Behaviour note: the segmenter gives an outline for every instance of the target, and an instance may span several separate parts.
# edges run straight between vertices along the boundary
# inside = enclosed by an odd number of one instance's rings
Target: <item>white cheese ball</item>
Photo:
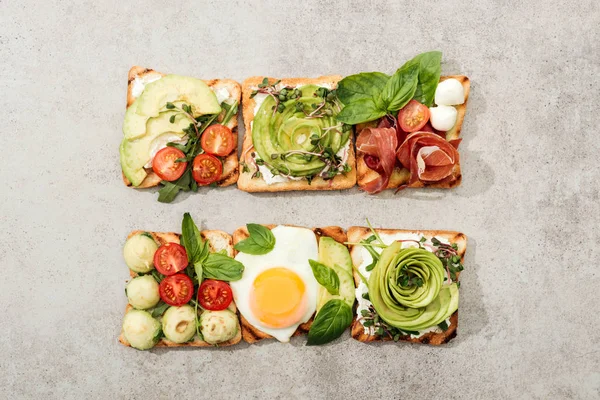
[[[442,105],[458,105],[464,103],[464,89],[461,83],[457,79],[451,78],[439,83],[436,89],[435,96],[435,104],[439,106]]]
[[[430,122],[434,129],[445,132],[451,130],[454,126],[456,122],[457,118],[457,111],[455,107],[451,106],[442,105],[440,106],[430,108]]]

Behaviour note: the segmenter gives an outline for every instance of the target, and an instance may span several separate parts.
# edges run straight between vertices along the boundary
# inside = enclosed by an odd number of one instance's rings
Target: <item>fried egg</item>
[[[275,246],[269,253],[262,255],[252,255],[239,252],[235,258],[245,266],[241,280],[230,282],[236,305],[242,316],[254,327],[282,342],[288,342],[299,325],[308,321],[316,311],[318,284],[308,263],[309,259],[318,260],[318,249],[316,237],[313,231],[305,228],[278,226],[271,230],[275,238]]]

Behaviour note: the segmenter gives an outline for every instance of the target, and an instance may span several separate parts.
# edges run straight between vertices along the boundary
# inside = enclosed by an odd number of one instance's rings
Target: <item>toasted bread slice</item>
[[[217,252],[222,250],[226,251],[227,255],[232,256],[234,252],[232,238],[229,234],[218,230],[203,230],[201,233],[202,238],[208,241],[211,252]],[[172,232],[150,232],[137,230],[129,233],[128,238],[136,234],[143,232],[149,233],[154,239],[159,246],[169,242],[180,243],[180,235]],[[215,345],[210,344],[196,337],[194,341],[183,343],[175,343],[163,337],[154,347],[215,347]],[[242,335],[242,331],[238,320],[238,330],[236,336],[228,341],[217,344],[218,347],[235,345],[241,341]],[[126,346],[130,346],[122,331],[119,337],[119,342]],[[233,300],[228,309],[237,314],[237,309]],[[125,309],[125,313],[129,312],[133,307],[128,304]],[[138,275],[130,270],[130,277],[134,277]]]
[[[257,328],[249,324],[249,323],[240,313],[240,317],[242,329],[242,336],[244,340],[249,343],[254,343],[264,339],[272,338],[272,336],[261,331]],[[331,227],[317,228],[313,229],[317,239],[317,244],[321,237],[327,236],[332,238],[338,242],[342,243],[346,242],[347,237],[346,234],[342,228],[334,226],[330,226]],[[248,238],[249,234],[246,226],[239,228],[233,233],[233,241],[234,245],[243,240]],[[314,315],[310,320],[303,324],[299,325],[293,336],[298,336],[308,333],[313,321]],[[278,225],[265,225],[267,228],[272,229]]]
[[[146,68],[135,66],[130,69],[128,76],[127,101],[127,107],[129,107],[141,93],[140,88],[149,83],[167,74],[165,74]],[[233,151],[224,160],[222,177],[216,184],[223,187],[232,185],[237,181],[239,173],[238,162],[238,148],[236,145]],[[203,80],[213,90],[221,88],[227,89],[230,94],[230,98],[237,101],[239,106],[241,97],[241,87],[239,83],[233,80],[225,79]],[[147,175],[140,185],[134,188],[146,188],[158,186],[162,179],[156,175],[151,168],[146,168]],[[227,125],[232,130],[234,138],[234,143],[238,143],[238,112],[230,120]],[[122,174],[123,182],[128,186],[133,187],[130,181]],[[225,111],[218,117],[221,121],[224,117]]]
[[[321,178],[314,178],[310,184],[305,179],[267,184],[262,177],[252,177],[255,171],[253,165],[251,154],[254,150],[252,138],[252,123],[254,119],[255,100],[251,97],[252,91],[256,89],[264,77],[255,76],[245,80],[242,85],[242,100],[245,131],[240,162],[248,166],[250,170],[241,172],[238,181],[238,188],[248,192],[271,192],[305,190],[337,190],[351,188],[356,184],[356,163],[354,145],[350,143],[347,163],[352,169],[344,175],[340,174],[330,180],[325,180]],[[337,87],[337,82],[343,78],[340,76],[324,76],[317,78],[287,78],[281,79],[281,85],[287,85],[295,87],[311,84],[318,85],[327,85],[331,88]],[[269,78],[269,83],[274,83],[277,79]]]
[[[462,125],[464,120],[470,88],[470,82],[468,77],[461,75],[453,75],[451,76],[445,76],[440,78],[440,82],[452,78],[459,80],[464,88],[465,100],[463,104],[454,106],[458,112],[456,124],[451,130],[446,132],[446,141],[454,140],[459,138]],[[428,184],[418,181],[408,186],[412,188],[424,187],[441,188],[452,188],[460,185],[462,178],[460,160],[455,166],[450,176],[438,182]],[[377,172],[369,168],[364,160],[365,155],[357,151],[357,181],[359,186],[363,187],[369,182],[377,178],[378,174]],[[388,183],[387,189],[395,189],[409,182],[410,174],[409,170],[398,165],[396,165]],[[360,127],[358,127],[356,134],[360,133]]]
[[[447,239],[451,243],[456,243],[458,247],[458,253],[463,262],[466,250],[467,240],[465,235],[459,232],[451,231],[427,230],[417,230],[375,229],[376,232],[382,234],[400,234],[404,233],[413,234],[418,234],[428,238],[434,237]],[[458,323],[458,310],[450,318],[450,325],[447,331],[426,333],[418,337],[413,338],[409,335],[400,337],[399,341],[405,341],[415,343],[421,343],[435,345],[440,345],[448,342],[456,336]],[[366,333],[361,321],[355,315],[355,319],[351,327],[351,333],[353,338],[362,342],[387,341],[392,340],[390,337],[383,338]],[[348,233],[348,242],[353,243],[357,243],[367,238],[372,235],[370,228],[354,226],[349,228]],[[360,250],[360,246],[349,246],[353,264],[357,268],[362,262],[362,258]],[[360,278],[355,270],[354,275],[355,285],[359,286]]]

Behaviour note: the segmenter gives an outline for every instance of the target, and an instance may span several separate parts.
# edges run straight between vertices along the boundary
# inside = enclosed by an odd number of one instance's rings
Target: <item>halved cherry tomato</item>
[[[210,279],[204,281],[200,286],[198,290],[198,300],[203,309],[214,311],[223,310],[227,308],[233,299],[231,288],[226,282]]]
[[[182,273],[169,276],[162,280],[159,285],[159,290],[160,298],[166,303],[172,306],[180,306],[189,302],[193,295],[194,290],[193,283],[190,277]]]
[[[162,274],[168,276],[172,275],[186,268],[188,264],[188,257],[185,248],[179,244],[170,242],[160,246],[154,254],[154,265],[157,271]]]
[[[429,108],[415,100],[411,100],[406,106],[399,111],[398,117],[398,121],[402,130],[407,133],[419,131],[428,122],[430,115]]]
[[[230,128],[220,124],[210,125],[202,134],[201,143],[202,148],[206,153],[221,156],[227,156],[234,148],[237,143],[234,143],[234,137]]]
[[[185,171],[187,166],[187,162],[175,162],[175,160],[185,157],[185,154],[180,150],[176,148],[168,146],[158,151],[155,156],[152,162],[152,169],[162,180],[169,181],[173,181],[179,179]]]
[[[213,156],[205,153],[197,155],[193,162],[192,177],[201,185],[206,185],[218,181],[221,177],[223,168],[220,160]]]

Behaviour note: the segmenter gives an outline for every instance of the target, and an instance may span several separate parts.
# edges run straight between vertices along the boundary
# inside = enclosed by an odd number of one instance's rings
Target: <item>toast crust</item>
[[[356,160],[352,134],[347,163],[352,169],[347,173],[338,175],[330,180],[315,177],[309,185],[306,179],[269,184],[261,177],[252,178],[254,171],[240,173],[238,181],[238,188],[247,192],[275,192],[300,190],[304,191],[327,190],[338,190],[352,188],[356,183]],[[250,166],[253,164],[251,160],[253,147],[251,126],[254,118],[255,99],[250,98],[252,91],[263,81],[263,76],[254,76],[245,80],[242,85],[242,101],[245,132],[240,161]],[[338,82],[343,77],[336,75],[314,78],[287,78],[281,79],[281,84],[285,85],[296,86],[311,84],[328,84],[335,88]],[[270,83],[274,83],[278,79],[268,78]]]
[[[466,111],[466,108],[470,90],[470,83],[469,78],[463,75],[449,75],[440,78],[440,82],[452,78],[457,79],[463,85],[465,96],[465,100],[463,104],[454,106],[457,110],[457,120],[455,125],[450,131],[446,132],[446,141],[454,140],[459,138]],[[450,176],[440,181],[428,184],[418,181],[407,186],[410,188],[420,188],[424,187],[448,189],[459,186],[462,180],[462,175],[459,161],[454,167]],[[357,162],[357,180],[359,187],[363,187],[369,182],[377,178],[379,174],[375,171],[369,168],[364,160],[365,155],[358,151],[356,156]],[[386,189],[395,189],[409,182],[410,172],[408,169],[396,165],[388,183]],[[357,131],[356,134],[361,133]]]
[[[251,344],[266,339],[272,338],[272,336],[264,332],[253,326],[238,312],[240,318],[242,330],[242,336],[244,341]],[[321,237],[330,237],[338,242],[343,243],[347,241],[347,236],[342,228],[335,226],[328,226],[330,227],[316,228],[312,229],[316,236],[318,244]],[[237,229],[233,234],[233,241],[234,245],[245,239],[249,236],[247,228],[245,226]],[[312,324],[314,318],[314,314],[306,323],[299,325],[297,329],[292,336],[298,336],[307,334]],[[263,225],[271,230],[279,225],[269,224],[271,225]],[[293,225],[285,225],[288,226],[295,226]],[[237,254],[237,251],[233,251]]]
[[[241,96],[241,87],[239,83],[233,80],[227,79],[214,79],[210,80],[202,80],[210,87],[226,87],[229,91],[233,99],[237,100],[238,104],[238,112],[231,119],[227,125],[232,131],[234,139],[234,143],[238,143],[238,123],[239,107]],[[223,187],[232,185],[237,182],[239,174],[238,155],[238,146],[235,146],[233,151],[224,160],[222,177],[217,183],[218,186]],[[133,85],[135,80],[150,76],[165,76],[166,74],[155,71],[151,69],[138,66],[133,66],[128,73],[127,102],[127,108],[137,99],[133,94]],[[140,185],[133,188],[146,188],[158,186],[162,180],[154,172],[151,168],[145,168],[147,175]],[[122,179],[126,186],[133,187],[130,181],[129,181],[122,172]],[[221,121],[224,116],[224,112],[219,118]]]
[[[202,230],[201,237],[209,242],[210,251],[213,252],[225,249],[228,255],[233,256],[233,244],[231,235],[219,230]],[[240,323],[238,318],[238,329],[235,337],[226,342],[215,345],[210,344],[202,340],[195,340],[191,342],[183,343],[177,343],[170,341],[164,337],[153,347],[221,347],[234,345],[240,342],[242,338],[242,331]],[[160,246],[166,243],[172,242],[180,244],[180,235],[172,232],[156,232],[136,230],[130,233],[127,238],[142,232],[149,233]],[[118,339],[120,343],[126,346],[130,346],[122,331]],[[228,309],[237,314],[237,308],[233,300]],[[128,304],[125,310],[125,314],[134,308]],[[130,270],[130,277],[134,277],[138,275]]]
[[[454,231],[432,230],[410,230],[388,229],[375,229],[376,232],[382,234],[419,233],[426,237],[441,237],[446,239],[451,243],[456,243],[458,247],[458,253],[463,263],[467,244],[467,237],[462,233]],[[413,338],[409,335],[401,336],[399,341],[436,345],[441,345],[447,343],[456,336],[458,324],[458,310],[450,316],[450,325],[446,331],[440,332],[429,332],[419,337]],[[351,334],[354,339],[363,342],[372,342],[393,341],[388,337],[383,338],[365,333],[363,325],[355,314],[351,329]],[[348,229],[348,241],[354,243],[367,238],[372,234],[370,228],[366,227],[353,226]],[[358,246],[349,245],[352,261],[357,269],[361,262]],[[359,286],[360,278],[356,271],[354,273],[355,286]],[[457,272],[457,277],[461,274]]]

